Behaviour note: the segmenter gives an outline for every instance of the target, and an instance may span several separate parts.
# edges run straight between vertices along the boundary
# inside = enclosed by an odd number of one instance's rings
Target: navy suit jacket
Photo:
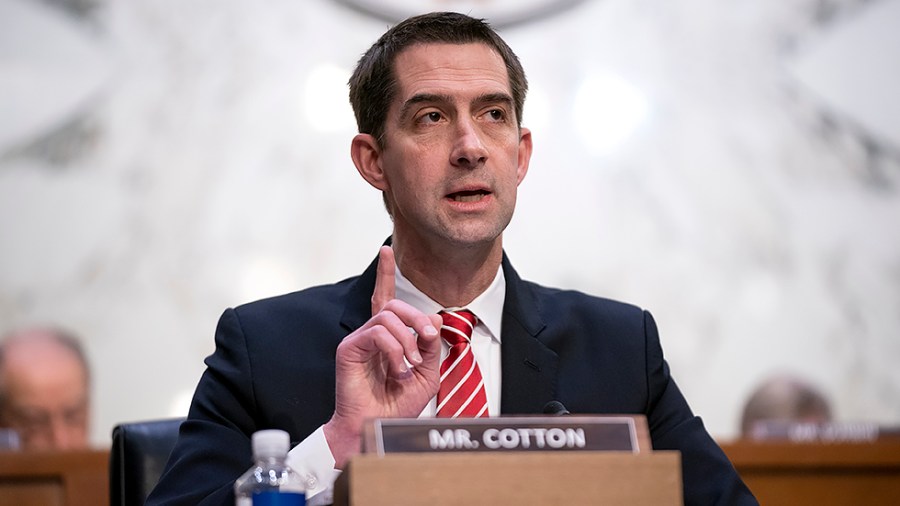
[[[335,350],[340,341],[370,318],[377,260],[362,275],[332,285],[316,287],[226,310],[218,323],[215,352],[206,359],[207,368],[198,385],[188,417],[162,477],[146,504],[233,505],[232,482],[251,466],[250,435],[259,429],[280,428],[290,433],[292,441],[301,441],[330,419],[335,406]],[[576,292],[553,289],[521,280],[504,254],[503,264],[506,286],[501,342],[502,387],[501,414],[540,414],[547,401],[559,400],[574,414],[646,414],[654,449],[681,451],[686,505],[757,504],[720,448],[692,412],[669,373],[651,315],[637,307]]]

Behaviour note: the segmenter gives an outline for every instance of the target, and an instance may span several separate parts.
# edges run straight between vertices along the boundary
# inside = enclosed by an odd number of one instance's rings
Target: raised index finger
[[[376,275],[375,285],[371,301],[372,303],[372,314],[373,316],[381,311],[387,303],[395,298],[395,261],[393,251],[390,246],[381,246],[379,253],[379,258]]]

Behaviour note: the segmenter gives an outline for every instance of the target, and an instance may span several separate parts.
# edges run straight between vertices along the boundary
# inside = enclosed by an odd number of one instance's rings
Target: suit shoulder
[[[359,277],[352,277],[333,284],[320,285],[289,293],[270,297],[242,304],[234,308],[239,318],[243,321],[260,319],[273,320],[285,315],[291,315],[295,317],[305,314],[316,314],[331,313],[341,311],[346,301],[346,295]]]
[[[644,309],[634,304],[599,296],[593,295],[577,290],[549,287],[528,281],[523,281],[523,286],[532,293],[536,302],[542,311],[573,311],[584,310],[606,314],[614,314],[632,316],[643,315]]]

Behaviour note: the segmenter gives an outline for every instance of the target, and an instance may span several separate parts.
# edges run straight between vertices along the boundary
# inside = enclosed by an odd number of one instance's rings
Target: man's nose
[[[487,149],[482,138],[482,133],[479,129],[475,121],[469,118],[464,118],[457,123],[453,148],[451,151],[451,163],[456,166],[469,169],[478,167],[486,161],[488,154]]]
[[[73,433],[73,428],[63,419],[56,418],[52,420],[51,433],[54,448],[61,450],[66,450],[74,448],[76,445],[76,439]]]

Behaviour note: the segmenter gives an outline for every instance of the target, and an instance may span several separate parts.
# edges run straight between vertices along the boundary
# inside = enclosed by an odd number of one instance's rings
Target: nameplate
[[[890,427],[882,427],[873,422],[800,422],[776,420],[755,421],[746,437],[751,440],[762,441],[770,441],[785,440],[797,443],[852,443],[873,442],[878,440],[900,435],[900,431]]]
[[[375,419],[366,424],[364,431],[363,451],[380,455],[391,453],[446,452],[543,451],[616,451],[636,453],[650,450],[649,437],[645,418],[641,415],[616,416],[535,416],[464,419],[425,418],[421,419]]]

